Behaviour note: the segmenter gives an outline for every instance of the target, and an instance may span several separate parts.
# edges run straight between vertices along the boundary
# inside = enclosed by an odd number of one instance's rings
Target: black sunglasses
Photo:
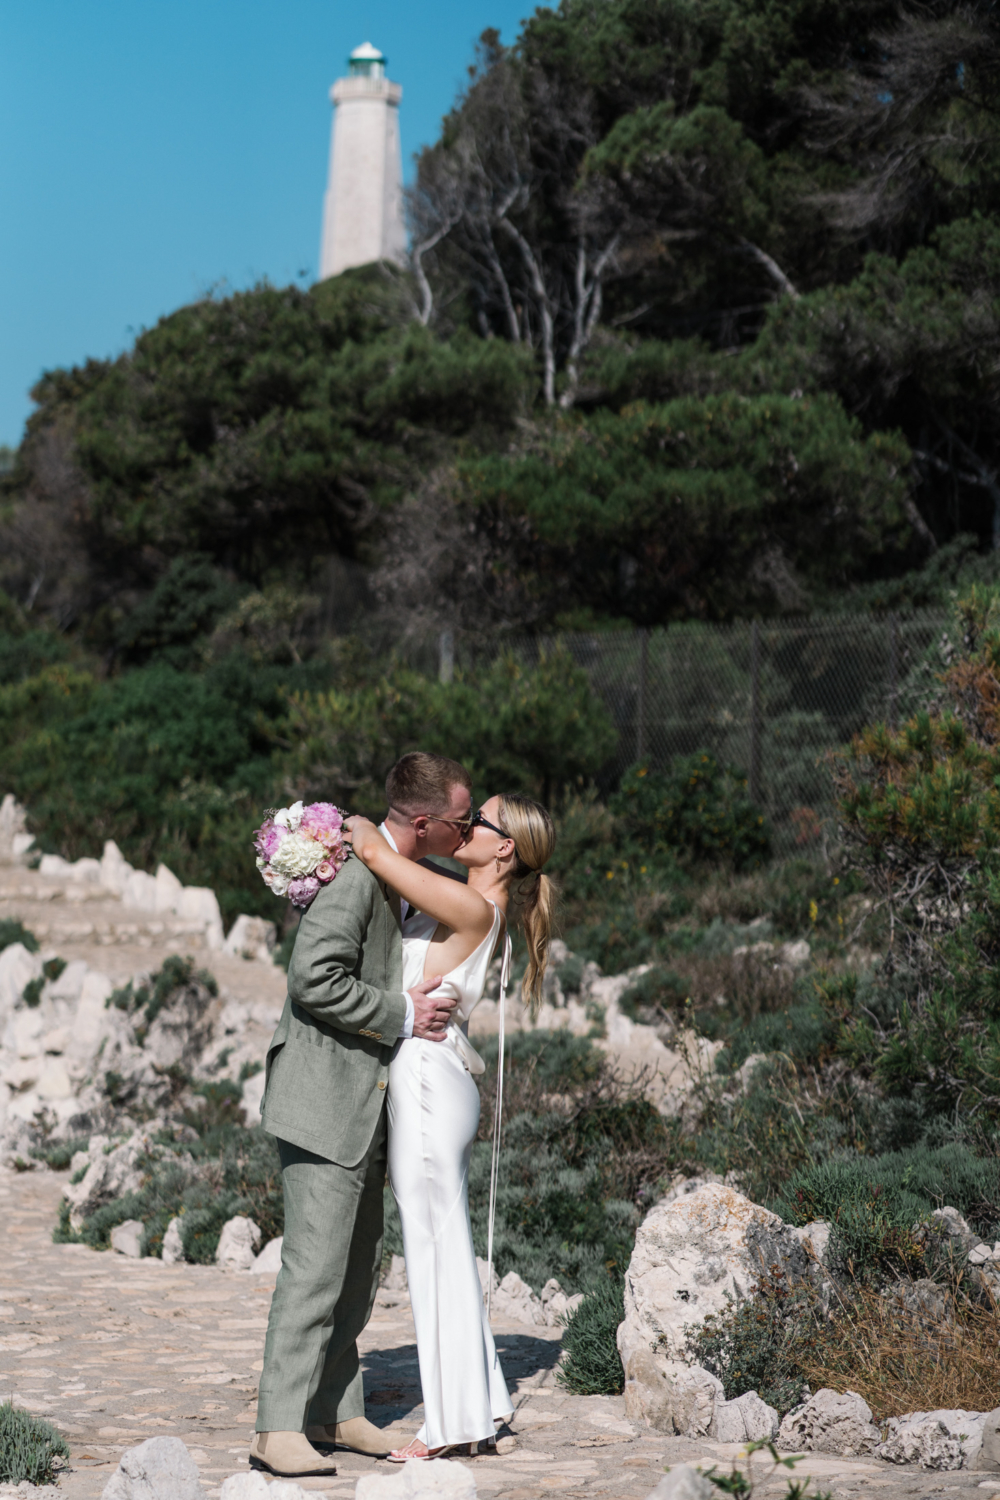
[[[498,834],[503,838],[511,838],[510,833],[487,820],[480,809],[475,812],[469,820],[467,824],[467,836],[476,826],[482,826]]]

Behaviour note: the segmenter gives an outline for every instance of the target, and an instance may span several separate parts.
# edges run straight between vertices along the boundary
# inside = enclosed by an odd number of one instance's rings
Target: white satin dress
[[[445,976],[437,993],[459,999],[443,1043],[411,1038],[398,1043],[390,1067],[388,1090],[388,1173],[401,1218],[408,1283],[416,1336],[426,1422],[416,1436],[430,1448],[475,1442],[495,1436],[495,1420],[509,1417],[513,1410],[488,1322],[474,1251],[468,1203],[468,1168],[480,1115],[480,1097],[474,1079],[486,1066],[467,1038],[468,1018],[483,995],[488,969],[501,934],[502,916],[496,907],[492,931],[470,956]],[[406,990],[423,979],[427,949],[438,923],[418,913],[407,918],[403,946],[403,986]]]

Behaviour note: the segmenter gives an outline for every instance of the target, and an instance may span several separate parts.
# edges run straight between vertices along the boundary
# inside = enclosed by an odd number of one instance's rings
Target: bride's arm
[[[379,878],[389,885],[411,905],[454,930],[488,933],[493,920],[493,909],[483,896],[452,877],[437,873],[404,857],[393,850],[374,824],[361,817],[351,817],[345,821],[344,829],[356,855]]]

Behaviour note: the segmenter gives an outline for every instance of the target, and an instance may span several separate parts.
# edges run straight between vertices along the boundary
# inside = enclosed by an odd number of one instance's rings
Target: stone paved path
[[[51,1244],[51,1232],[64,1179],[61,1174],[0,1172],[0,1396],[45,1417],[68,1437],[73,1467],[59,1482],[68,1500],[87,1500],[100,1495],[124,1448],[156,1434],[177,1435],[188,1445],[212,1494],[224,1478],[245,1467],[273,1279],[197,1266],[168,1267],[154,1259],[135,1261],[80,1246]],[[517,1449],[501,1457],[470,1460],[480,1494],[500,1500],[542,1500],[551,1493],[611,1500],[643,1500],[667,1466],[685,1460],[729,1469],[740,1453],[736,1446],[669,1438],[636,1429],[625,1420],[622,1398],[568,1396],[554,1381],[559,1342],[521,1325],[497,1322],[497,1343],[517,1408],[512,1426]],[[421,1416],[416,1354],[408,1298],[382,1291],[362,1343],[370,1417],[401,1439],[416,1430]],[[1000,1500],[1000,1483],[969,1473],[928,1474],[888,1465],[815,1456],[798,1467],[839,1498],[877,1491],[887,1499],[965,1494]],[[358,1475],[376,1468],[375,1462],[344,1453],[336,1480],[305,1481],[308,1487],[332,1496],[352,1495]],[[764,1483],[758,1493],[777,1497],[787,1490],[784,1478]]]

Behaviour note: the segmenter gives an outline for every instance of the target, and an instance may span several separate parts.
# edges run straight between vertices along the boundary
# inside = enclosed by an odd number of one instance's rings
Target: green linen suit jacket
[[[289,967],[287,1000],[267,1055],[262,1124],[269,1133],[345,1167],[358,1166],[372,1141],[385,1102],[391,1053],[405,1019],[406,1005],[402,988],[402,947],[399,897],[376,879],[362,862],[352,856],[331,883],[321,889],[301,919]]]

